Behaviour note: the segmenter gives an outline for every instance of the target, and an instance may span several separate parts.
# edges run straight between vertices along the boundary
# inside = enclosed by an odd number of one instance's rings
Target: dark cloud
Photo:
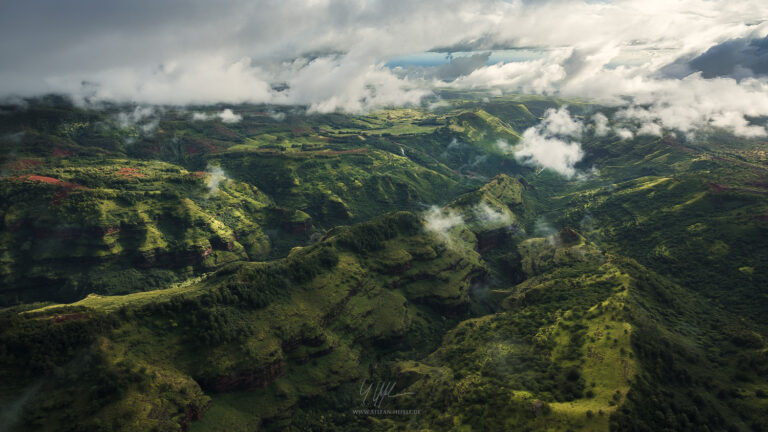
[[[702,54],[693,58],[683,58],[678,60],[662,69],[662,73],[669,77],[680,78],[700,71],[703,78],[729,77],[739,79],[757,76],[768,76],[768,35],[764,38],[746,38],[732,39],[712,47]]]
[[[518,43],[514,41],[500,41],[501,37],[498,35],[486,33],[477,38],[470,39],[466,39],[454,44],[446,46],[438,46],[429,50],[429,52],[446,53],[470,52],[475,51],[487,51],[530,48],[531,47],[523,47]]]
[[[436,67],[435,76],[439,79],[445,81],[452,81],[459,77],[468,75],[475,70],[485,66],[490,58],[491,52],[481,53],[463,57],[452,57],[449,63]]]

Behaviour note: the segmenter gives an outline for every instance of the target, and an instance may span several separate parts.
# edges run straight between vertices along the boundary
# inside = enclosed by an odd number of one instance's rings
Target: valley
[[[480,92],[440,89],[441,104],[381,109],[362,114],[308,113],[303,106],[231,105],[146,108],[132,105],[78,106],[54,95],[0,108],[0,408],[0,424],[24,431],[302,431],[306,430],[443,431],[521,430],[542,431],[768,430],[768,247],[768,165],[763,138],[741,138],[714,127],[689,136],[671,130],[625,137],[618,130],[640,128],[629,120],[602,132],[594,118],[613,109],[587,101],[515,94],[489,96]],[[525,155],[522,136],[577,124],[580,158],[565,165]],[[394,382],[395,396],[374,407],[360,395],[361,382]],[[416,415],[364,415],[357,410],[418,410]],[[216,114],[224,109],[241,117],[237,122]],[[571,123],[554,125],[563,112]]]

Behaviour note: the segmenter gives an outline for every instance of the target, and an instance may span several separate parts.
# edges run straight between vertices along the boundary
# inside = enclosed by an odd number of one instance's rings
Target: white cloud
[[[208,174],[206,178],[206,186],[208,187],[210,196],[219,192],[219,187],[221,183],[228,180],[228,178],[222,168],[218,166],[209,165],[207,168]]]
[[[10,3],[0,18],[0,38],[15,42],[0,45],[0,94],[29,94],[54,91],[69,93],[83,99],[129,101],[145,104],[261,103],[306,105],[311,112],[349,111],[360,112],[383,106],[418,104],[435,83],[456,88],[481,88],[591,99],[626,108],[639,107],[651,113],[650,123],[688,133],[700,127],[723,127],[743,136],[764,136],[765,131],[744,118],[768,115],[768,79],[751,77],[706,79],[696,74],[678,80],[660,72],[680,58],[693,58],[728,40],[764,37],[768,32],[768,4],[762,0],[684,0],[542,1],[510,0],[378,1],[374,0],[266,1],[227,0],[218,3],[144,0],[105,3],[96,9],[86,0],[67,1],[37,0]],[[437,78],[391,70],[383,65],[391,59],[451,46],[477,52],[436,70]],[[485,53],[498,46],[524,48],[536,54],[519,61],[484,65]],[[640,126],[648,121],[635,119]]]
[[[493,208],[483,200],[482,202],[473,208],[473,212],[476,218],[483,224],[492,227],[507,227],[513,224],[514,221],[509,211],[498,210]]]
[[[559,136],[567,136],[577,138],[581,137],[583,127],[583,123],[573,119],[567,109],[567,105],[556,110],[548,109],[540,126],[542,130],[543,130],[550,135]]]
[[[452,209],[442,209],[436,206],[432,206],[425,214],[425,220],[427,229],[442,236],[446,235],[450,230],[456,226],[464,224],[464,221],[461,215]]]
[[[459,212],[449,208],[440,208],[436,206],[432,206],[429,210],[424,213],[425,227],[427,231],[432,233],[444,242],[448,247],[455,248],[459,248],[462,243],[454,229],[465,225],[465,220]]]
[[[634,136],[633,132],[628,129],[624,128],[618,128],[614,129],[615,133],[621,138],[625,140],[632,139]]]
[[[217,113],[213,113],[209,114],[201,112],[192,112],[192,120],[197,121],[208,121],[218,119],[225,123],[236,123],[242,120],[242,115],[234,113],[231,109],[227,108]]]
[[[295,61],[290,65],[286,79],[289,89],[275,95],[272,101],[276,103],[299,104],[309,104],[309,112],[324,113],[338,111],[358,113],[382,106],[413,105],[419,104],[422,98],[432,92],[412,83],[407,79],[400,79],[382,65],[368,64],[371,60],[365,57],[355,59],[351,54],[341,58],[333,57],[320,58],[310,61]]]
[[[286,118],[286,114],[283,112],[272,110],[267,110],[267,115],[271,118],[276,121],[282,121]]]
[[[521,142],[514,152],[515,157],[525,163],[539,166],[553,170],[567,177],[572,177],[575,173],[574,165],[583,158],[584,154],[579,142],[567,140],[566,136],[579,137],[583,128],[583,124],[572,119],[564,107],[557,110],[550,109],[546,111],[545,116],[541,123],[524,131]]]
[[[509,154],[513,152],[515,148],[513,145],[509,144],[506,140],[502,139],[498,139],[495,143],[496,148],[500,151],[505,154]]]
[[[606,136],[610,131],[608,124],[608,118],[604,114],[600,113],[596,113],[592,118],[594,122],[594,134],[599,137]]]
[[[535,220],[533,236],[538,237],[546,237],[551,236],[557,232],[557,231],[542,215]]]
[[[553,170],[567,177],[572,177],[575,173],[574,164],[583,158],[583,152],[579,143],[575,142],[567,142],[561,139],[548,137],[540,134],[539,130],[534,128],[530,128],[524,132],[521,148],[515,152],[515,157],[521,160],[525,163],[533,164]]]
[[[737,135],[748,137],[761,137],[766,135],[766,131],[764,127],[752,125],[749,124],[742,114],[736,111],[728,111],[714,114],[710,120],[710,124],[715,127],[725,128],[733,131]]]
[[[205,121],[212,120],[217,117],[216,115],[212,114],[208,114],[201,112],[193,112],[192,115],[192,120],[195,121]]]
[[[121,112],[116,115],[116,119],[119,127],[123,129],[135,129],[145,134],[150,134],[154,132],[159,125],[159,119],[155,118],[157,111],[155,107],[149,106],[137,106],[133,111],[127,112]]]
[[[640,128],[637,131],[637,135],[643,135],[658,136],[658,137],[662,136],[662,127],[657,123],[651,122],[647,122],[642,124]]]
[[[224,123],[236,123],[242,120],[242,115],[233,113],[232,109],[225,109],[219,113],[218,116]]]

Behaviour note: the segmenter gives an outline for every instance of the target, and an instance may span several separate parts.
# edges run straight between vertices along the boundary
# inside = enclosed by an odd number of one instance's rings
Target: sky
[[[54,92],[71,95],[77,101],[119,101],[161,105],[261,103],[306,105],[311,112],[363,112],[381,107],[419,104],[438,87],[489,89],[496,93],[527,93],[583,98],[618,107],[617,117],[638,121],[650,133],[665,127],[687,133],[708,125],[727,128],[744,137],[766,136],[766,130],[748,120],[768,113],[768,2],[762,0],[625,0],[601,1],[543,0],[379,0],[161,0],[68,0],[29,0],[0,2],[0,97],[24,97]]]

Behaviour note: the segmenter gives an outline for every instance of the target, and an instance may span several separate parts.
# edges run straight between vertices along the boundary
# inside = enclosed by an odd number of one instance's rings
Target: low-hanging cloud
[[[462,228],[467,228],[475,232],[480,232],[505,228],[511,230],[521,230],[516,221],[513,213],[508,209],[496,207],[483,200],[471,207],[465,208],[443,207],[433,206],[423,214],[426,230],[439,238],[448,246],[452,248],[463,248],[471,246],[462,237]]]
[[[116,115],[116,120],[120,128],[125,129],[134,129],[144,134],[151,134],[158,128],[159,124],[158,111],[155,107],[149,106],[136,106],[133,111],[121,112]]]
[[[510,227],[514,222],[513,216],[509,211],[505,211],[491,207],[487,202],[483,201],[473,208],[473,213],[476,219],[481,222],[481,224],[492,227]]]
[[[194,112],[192,115],[192,119],[196,121],[206,121],[218,119],[225,123],[236,123],[242,120],[242,115],[234,113],[231,109],[227,108],[217,113],[210,113]]]
[[[600,112],[596,112],[591,118],[593,125],[593,134],[597,137],[604,137],[613,134],[622,139],[631,139],[634,137],[634,133],[627,128],[616,124],[612,124],[607,116]]]
[[[268,110],[266,113],[269,117],[276,121],[283,121],[287,117],[286,113],[279,111],[272,110]]]
[[[220,166],[213,165],[209,165],[207,168],[206,186],[207,186],[209,195],[213,195],[217,194],[220,190],[219,188],[221,183],[229,180],[226,174]]]
[[[524,131],[520,144],[514,152],[514,156],[524,163],[535,165],[555,171],[567,177],[572,177],[576,172],[574,165],[582,159],[584,155],[580,142],[571,140],[570,138],[580,138],[584,127],[582,122],[572,119],[566,108],[564,107],[556,110],[552,109],[547,110],[541,123]]]
[[[594,123],[594,134],[599,137],[606,136],[610,131],[609,123],[609,119],[603,113],[599,113],[599,112],[592,116]]]
[[[464,219],[459,213],[452,209],[444,209],[433,205],[424,215],[425,225],[427,230],[437,235],[444,240],[448,241],[451,237],[449,233],[453,228],[464,224]]]
[[[682,58],[671,64],[662,68],[661,72],[668,76],[679,78],[698,72],[705,78],[730,77],[737,79],[768,75],[768,37],[761,38],[739,38],[728,40],[710,48],[705,52],[693,58]]]

